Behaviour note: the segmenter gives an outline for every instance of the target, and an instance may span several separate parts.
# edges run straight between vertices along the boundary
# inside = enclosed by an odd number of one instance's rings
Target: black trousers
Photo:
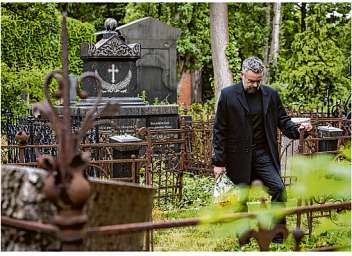
[[[283,182],[280,176],[276,170],[273,164],[270,156],[265,149],[254,149],[252,157],[252,170],[251,181],[258,180],[262,181],[264,185],[268,188],[268,194],[272,197],[271,202],[286,202],[286,196],[285,187]]]
[[[271,158],[266,149],[254,149],[252,155],[252,170],[251,181],[258,180],[262,182],[264,186],[268,188],[268,192],[271,197],[272,203],[282,204],[287,201],[285,187],[283,182],[280,176],[276,170],[272,162]],[[278,221],[278,224],[286,224],[286,218],[283,218]]]

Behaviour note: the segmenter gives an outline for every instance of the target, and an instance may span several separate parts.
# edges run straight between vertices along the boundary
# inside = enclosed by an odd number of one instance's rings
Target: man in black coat
[[[299,130],[311,131],[312,127],[310,124],[302,124],[299,126],[292,122],[290,118],[287,114],[283,106],[277,91],[270,87],[261,85],[264,72],[264,66],[261,60],[256,57],[250,57],[244,61],[241,73],[241,83],[224,88],[221,92],[217,107],[214,126],[213,141],[214,153],[213,157],[214,173],[216,178],[226,171],[227,176],[232,180],[234,184],[244,184],[249,185],[255,179],[261,180],[264,185],[268,188],[268,192],[271,196],[273,202],[285,202],[285,187],[280,175],[280,164],[277,140],[277,127],[281,130],[286,137],[293,139],[299,139]]]

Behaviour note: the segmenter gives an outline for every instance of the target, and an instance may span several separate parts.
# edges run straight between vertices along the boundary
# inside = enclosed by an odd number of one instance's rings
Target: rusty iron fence
[[[178,201],[182,198],[183,178],[183,174],[185,167],[186,152],[185,149],[185,132],[181,129],[152,130],[146,129],[139,132],[143,138],[143,142],[117,143],[106,142],[100,143],[88,143],[79,145],[82,151],[90,152],[90,159],[89,166],[85,171],[86,175],[97,178],[140,183],[151,185],[156,188],[155,205],[159,206]],[[15,164],[36,167],[41,167],[36,158],[41,154],[56,156],[58,144],[29,144],[18,141],[16,144],[9,144],[5,143],[1,146],[2,150],[1,155],[3,164]],[[117,175],[122,171],[124,175]],[[132,148],[132,150],[126,150],[126,148]]]
[[[86,171],[87,176],[131,182],[141,183],[153,186],[156,190],[154,198],[154,205],[160,207],[172,203],[176,203],[182,199],[183,183],[183,175],[187,172],[200,175],[211,176],[212,172],[211,158],[212,154],[212,129],[213,123],[212,119],[201,121],[185,121],[181,116],[180,129],[170,129],[158,130],[144,129],[136,130],[135,135],[143,138],[143,142],[123,143],[109,143],[109,132],[98,132],[100,143],[85,143],[80,146],[82,151],[89,151],[91,155],[91,160]],[[310,136],[296,140],[288,140],[278,131],[278,142],[282,168],[282,176],[284,183],[288,186],[296,182],[296,178],[291,172],[291,159],[294,154],[312,155],[319,154],[319,143],[337,140],[337,147],[349,142],[351,138],[350,127],[343,118],[312,117],[311,121],[314,128]],[[36,151],[42,154],[55,155],[57,146],[56,144],[49,145],[45,144],[30,144],[33,140],[28,139],[26,145],[18,141],[14,144],[2,144],[2,163],[14,163],[22,165],[37,166],[36,157]],[[341,136],[324,138],[319,138],[316,127],[323,125],[341,128],[343,132]],[[331,212],[323,210],[315,214],[311,212],[306,213],[308,234],[311,235],[313,227],[313,219],[323,217],[330,216]],[[314,199],[307,201],[299,201],[298,206],[304,205],[309,206],[316,204],[324,205],[327,201]],[[122,177],[114,177],[115,169],[125,169],[126,176]],[[138,150],[121,152],[117,149],[131,147]],[[300,227],[302,222],[302,216],[297,214],[297,226]],[[337,150],[323,153],[337,154]]]
[[[156,202],[158,206],[170,202],[174,202],[182,198],[183,180],[183,173],[188,172],[199,175],[212,176],[212,135],[213,119],[202,121],[187,121],[181,116],[179,129],[162,129],[158,130],[144,129],[136,130],[134,135],[144,138],[142,142],[122,143],[113,143],[108,140],[112,131],[105,127],[105,131],[100,127],[92,128],[88,134],[94,134],[98,137],[91,136],[87,138],[86,143],[81,144],[81,149],[90,152],[91,156],[90,165],[86,172],[88,176],[142,183],[157,187]],[[319,143],[337,140],[337,147],[350,142],[350,127],[343,118],[313,117],[311,121],[314,128],[310,136],[296,140],[287,140],[278,130],[278,141],[282,170],[282,176],[286,185],[290,185],[295,181],[295,177],[291,175],[291,157],[295,154],[301,154],[306,155],[319,154]],[[11,134],[3,133],[2,149],[1,153],[2,163],[17,163],[25,165],[36,166],[36,160],[38,153],[49,155],[56,155],[56,144],[49,127],[40,125],[44,124],[32,118],[30,123],[25,126],[20,123],[15,123],[12,127]],[[341,128],[343,132],[341,136],[320,138],[316,127],[322,125]],[[128,175],[121,177],[115,177],[114,169],[130,169]],[[30,135],[23,143],[19,141],[18,134],[21,130]],[[50,137],[50,144],[37,137]],[[122,152],[118,148],[126,148],[127,146],[135,149]],[[323,153],[338,153],[335,150]],[[31,131],[39,131],[32,134]],[[98,125],[102,126],[103,121]],[[32,128],[31,124],[35,124]]]
[[[197,218],[185,219],[157,222],[149,222],[122,224],[106,226],[92,227],[85,227],[82,231],[83,237],[90,236],[105,236],[130,233],[142,231],[148,231],[164,229],[185,227],[209,224],[227,223],[246,218],[256,218],[257,213],[234,213],[220,217],[215,220],[211,221],[205,218]],[[286,226],[282,225],[276,225],[274,228],[269,230],[261,227],[257,230],[250,230],[243,234],[239,239],[240,246],[250,242],[250,238],[254,238],[257,242],[261,251],[269,251],[273,238],[278,234],[282,234],[285,240],[289,236],[287,235],[292,234],[294,238],[294,251],[301,251],[301,242],[305,234],[298,225],[294,230],[288,230]],[[1,221],[2,225],[18,229],[19,230],[25,230],[43,233],[52,236],[57,237],[59,233],[59,229],[54,225],[47,223],[42,223],[31,221],[27,221],[1,216]],[[326,211],[335,211],[340,213],[345,210],[350,211],[351,209],[351,201],[346,202],[330,203],[323,205],[318,205],[304,206],[293,208],[288,208],[283,210],[283,215],[285,216]],[[331,246],[312,249],[312,251],[335,251],[346,248],[342,248]]]
[[[181,117],[181,123],[180,128],[184,131],[185,135],[186,166],[187,170],[192,173],[200,175],[212,175],[212,162],[211,162],[213,151],[212,147],[213,125],[213,119],[202,120],[198,120],[191,122],[185,122]]]
[[[181,118],[180,129],[169,129],[159,130],[143,129],[136,131],[135,135],[143,138],[143,142],[123,143],[112,143],[108,141],[107,132],[100,135],[101,143],[85,143],[80,145],[82,151],[90,152],[91,160],[86,171],[88,176],[147,184],[156,188],[154,205],[159,206],[176,202],[182,198],[183,182],[183,176],[186,171],[201,175],[212,175],[211,157],[212,153],[212,120],[187,122]],[[280,148],[283,179],[286,185],[291,185],[296,179],[290,172],[290,157],[297,153],[305,155],[319,154],[319,142],[337,140],[337,146],[350,142],[350,130],[342,118],[315,117],[311,119],[314,128],[310,136],[295,141],[290,139],[284,143],[282,135],[278,132],[278,140]],[[14,144],[2,143],[2,163],[15,163],[20,165],[37,166],[36,153],[56,155],[57,144],[30,144],[30,138],[24,143],[17,137]],[[324,207],[329,204],[329,200],[313,198],[307,201],[298,200],[298,207],[316,210],[297,212],[297,228],[294,232],[298,234],[312,234],[314,218],[331,217],[332,209]],[[319,138],[316,126],[327,125],[340,128],[344,131],[341,136],[326,138]],[[114,168],[124,168],[130,170],[127,176],[114,178]],[[120,155],[115,155],[119,148],[128,147],[139,149]],[[258,243],[264,243],[264,247],[260,246],[262,250],[266,250],[268,242],[261,242],[261,234],[252,232],[248,234],[260,240]],[[142,225],[147,230],[157,228],[159,224],[148,223]],[[128,231],[115,231],[118,232],[128,232],[141,227],[130,224],[124,228]],[[307,233],[301,229],[303,215],[307,220]],[[173,223],[160,224],[160,227],[172,227]],[[105,232],[115,233],[107,227]],[[336,150],[324,153],[337,154]],[[265,233],[270,231],[261,231]]]

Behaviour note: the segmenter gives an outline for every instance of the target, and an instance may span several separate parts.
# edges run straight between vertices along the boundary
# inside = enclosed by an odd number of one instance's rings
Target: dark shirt
[[[264,124],[262,98],[262,94],[260,89],[257,93],[245,93],[247,101],[249,108],[249,117],[252,125],[253,143],[253,147],[256,149],[266,149],[266,140]]]

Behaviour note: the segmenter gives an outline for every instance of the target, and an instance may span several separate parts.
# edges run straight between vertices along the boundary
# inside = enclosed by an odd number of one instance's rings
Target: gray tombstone
[[[177,98],[176,62],[176,41],[180,35],[181,31],[151,17],[147,17],[132,22],[117,28],[127,38],[127,42],[133,44],[142,44],[141,57],[136,63],[138,72],[137,79],[138,87],[136,91],[140,94],[145,90],[149,102],[153,102],[157,97],[159,101],[171,103],[175,103]]]
[[[112,18],[106,20],[105,25],[106,30],[96,34],[104,36],[95,44],[81,43],[81,57],[84,62],[84,72],[89,71],[97,73],[102,79],[102,97],[109,97],[132,96],[137,96],[137,72],[136,61],[141,55],[141,44],[126,44],[125,39],[116,29],[117,22]],[[89,96],[93,97],[97,96],[97,91],[95,81],[91,79],[87,79],[83,81],[83,89],[88,92]]]

